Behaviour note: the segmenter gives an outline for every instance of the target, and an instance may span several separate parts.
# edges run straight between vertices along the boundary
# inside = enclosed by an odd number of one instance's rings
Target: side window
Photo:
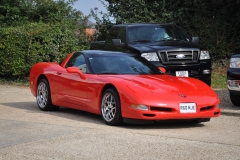
[[[88,72],[87,71],[87,68],[85,58],[83,54],[76,52],[78,53],[74,53],[74,54],[69,61],[66,66],[67,67],[77,67],[84,73]]]
[[[118,39],[121,39],[121,42],[124,43],[126,42],[126,28],[125,27],[121,27],[119,30],[118,35]]]
[[[112,29],[110,33],[108,38],[107,43],[111,43],[112,38],[113,39],[117,39],[118,37],[119,27],[116,27],[112,28]]]

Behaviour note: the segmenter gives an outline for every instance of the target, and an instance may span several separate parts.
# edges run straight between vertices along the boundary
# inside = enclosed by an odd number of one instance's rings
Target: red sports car
[[[81,51],[69,54],[61,64],[50,62],[41,62],[33,65],[30,74],[30,86],[32,94],[36,97],[37,104],[42,111],[55,110],[62,106],[86,111],[101,115],[106,124],[113,125],[118,125],[124,122],[129,122],[129,120],[142,120],[151,121],[179,119],[187,119],[197,123],[209,121],[213,117],[218,117],[220,113],[219,105],[220,101],[218,96],[209,86],[197,79],[186,77],[176,77],[165,74],[163,69],[157,67],[139,55],[117,52],[91,50],[89,51]]]

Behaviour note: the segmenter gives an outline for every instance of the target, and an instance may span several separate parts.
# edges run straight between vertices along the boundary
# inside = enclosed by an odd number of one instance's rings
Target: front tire
[[[36,98],[38,106],[42,111],[51,111],[56,110],[60,107],[57,106],[54,106],[52,103],[51,98],[50,89],[48,81],[45,79],[41,79],[38,84],[37,89],[37,94]]]
[[[123,119],[121,113],[121,108],[119,96],[116,90],[112,88],[109,88],[104,92],[102,96],[101,107],[101,111],[102,117],[105,123],[109,125],[121,125],[123,123]]]
[[[236,95],[231,92],[230,93],[230,97],[231,101],[234,106],[240,106],[240,95]]]

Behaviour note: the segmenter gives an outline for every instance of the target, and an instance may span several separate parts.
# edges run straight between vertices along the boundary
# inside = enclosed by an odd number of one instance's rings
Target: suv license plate
[[[179,77],[188,77],[188,71],[176,71],[176,76]]]
[[[180,103],[179,107],[180,105],[180,113],[196,113],[196,104],[194,103]]]

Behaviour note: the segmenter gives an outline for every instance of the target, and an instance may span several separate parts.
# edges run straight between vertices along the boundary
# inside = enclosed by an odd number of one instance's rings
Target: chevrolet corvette
[[[56,110],[61,106],[85,111],[101,115],[104,122],[109,125],[119,125],[130,120],[151,121],[182,119],[189,120],[196,123],[207,122],[212,118],[220,116],[220,107],[219,109],[220,100],[216,93],[207,85],[201,81],[194,78],[186,77],[177,77],[166,74],[163,67],[157,67],[141,56],[127,53],[95,50],[88,50],[84,51],[79,51],[69,54],[60,64],[56,62],[40,62],[33,65],[30,72],[30,88],[32,93],[36,98],[37,104],[40,109],[44,111]]]

